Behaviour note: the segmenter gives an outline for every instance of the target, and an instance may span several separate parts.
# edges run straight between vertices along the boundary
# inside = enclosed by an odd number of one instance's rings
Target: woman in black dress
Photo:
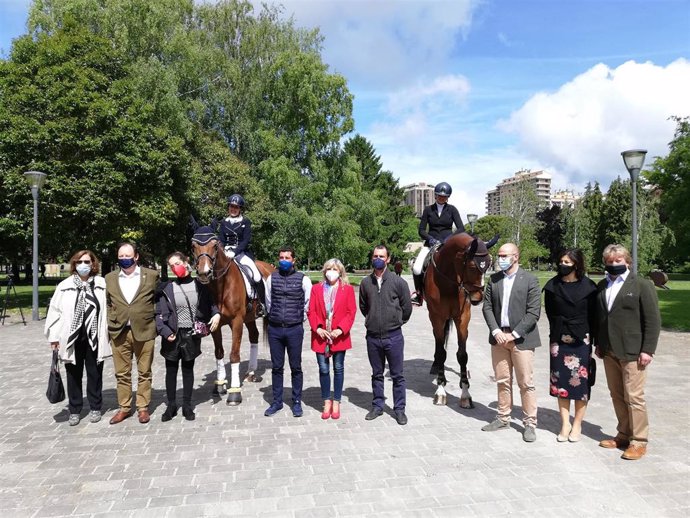
[[[596,292],[596,286],[585,274],[584,254],[578,249],[568,249],[561,253],[558,266],[558,275],[547,282],[544,288],[545,296],[545,310],[549,321],[550,331],[550,394],[558,399],[559,411],[561,419],[561,430],[557,437],[558,442],[578,442],[581,437],[581,428],[590,394],[590,367],[592,348],[590,333],[593,324]],[[570,400],[574,400],[575,413],[572,426],[570,424]]]

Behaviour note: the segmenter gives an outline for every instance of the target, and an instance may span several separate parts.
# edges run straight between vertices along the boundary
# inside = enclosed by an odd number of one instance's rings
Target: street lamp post
[[[633,266],[632,270],[636,275],[638,264],[638,239],[637,216],[637,201],[636,188],[639,177],[640,171],[642,169],[647,151],[639,149],[628,150],[621,153],[626,167],[631,177],[632,189],[632,254]]]
[[[46,178],[46,174],[38,171],[30,171],[23,173],[30,186],[34,203],[33,212],[33,273],[32,277],[33,285],[32,310],[32,320],[39,321],[38,284],[38,197],[39,191],[45,182]]]
[[[467,219],[470,225],[471,230],[471,234],[474,234],[474,225],[478,218],[477,214],[467,214]]]

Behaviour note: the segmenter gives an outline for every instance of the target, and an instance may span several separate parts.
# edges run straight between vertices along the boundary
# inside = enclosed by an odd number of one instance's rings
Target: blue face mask
[[[498,258],[498,265],[500,269],[500,270],[505,271],[511,267],[513,262],[512,258],[508,257],[506,258]]]
[[[372,264],[375,270],[383,270],[381,269],[385,268],[386,264],[385,260],[381,258],[375,258],[372,260]]]
[[[76,270],[80,276],[86,276],[91,272],[91,268],[92,268],[90,264],[79,264],[76,266]]]
[[[136,262],[134,258],[125,258],[121,259],[118,259],[118,265],[123,269],[127,269],[136,264]]]
[[[278,269],[283,272],[287,272],[288,271],[293,267],[293,263],[291,261],[285,260],[280,260],[278,264]]]

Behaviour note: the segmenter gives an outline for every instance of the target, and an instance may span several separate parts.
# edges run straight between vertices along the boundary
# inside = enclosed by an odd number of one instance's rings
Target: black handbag
[[[54,404],[63,401],[65,398],[65,392],[59,368],[58,357],[58,350],[53,350],[53,351],[47,391],[46,392],[46,396],[50,403]]]
[[[597,368],[597,365],[595,360],[594,357],[591,357],[589,362],[588,381],[589,386],[591,387],[595,385]]]
[[[201,337],[192,333],[193,332],[186,330],[178,330],[176,339],[179,349],[180,358],[184,361],[190,361],[201,355]]]

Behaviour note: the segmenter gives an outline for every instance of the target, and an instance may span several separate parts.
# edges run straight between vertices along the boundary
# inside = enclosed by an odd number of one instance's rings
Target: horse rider
[[[265,312],[265,286],[261,275],[254,261],[249,255],[248,249],[251,239],[251,221],[241,214],[245,204],[244,198],[238,194],[233,194],[227,199],[228,207],[228,216],[220,222],[219,232],[219,238],[227,257],[248,268],[251,272],[250,280],[255,288],[257,297],[259,301],[258,316],[263,316]]]
[[[419,306],[423,304],[423,295],[424,279],[423,268],[425,260],[431,248],[435,246],[440,246],[453,232],[453,224],[458,232],[464,232],[465,228],[458,211],[456,207],[447,203],[452,191],[451,186],[444,181],[435,186],[435,203],[424,208],[418,230],[420,237],[424,238],[424,243],[414,263],[413,270],[413,278],[416,292],[412,295],[412,303]]]

